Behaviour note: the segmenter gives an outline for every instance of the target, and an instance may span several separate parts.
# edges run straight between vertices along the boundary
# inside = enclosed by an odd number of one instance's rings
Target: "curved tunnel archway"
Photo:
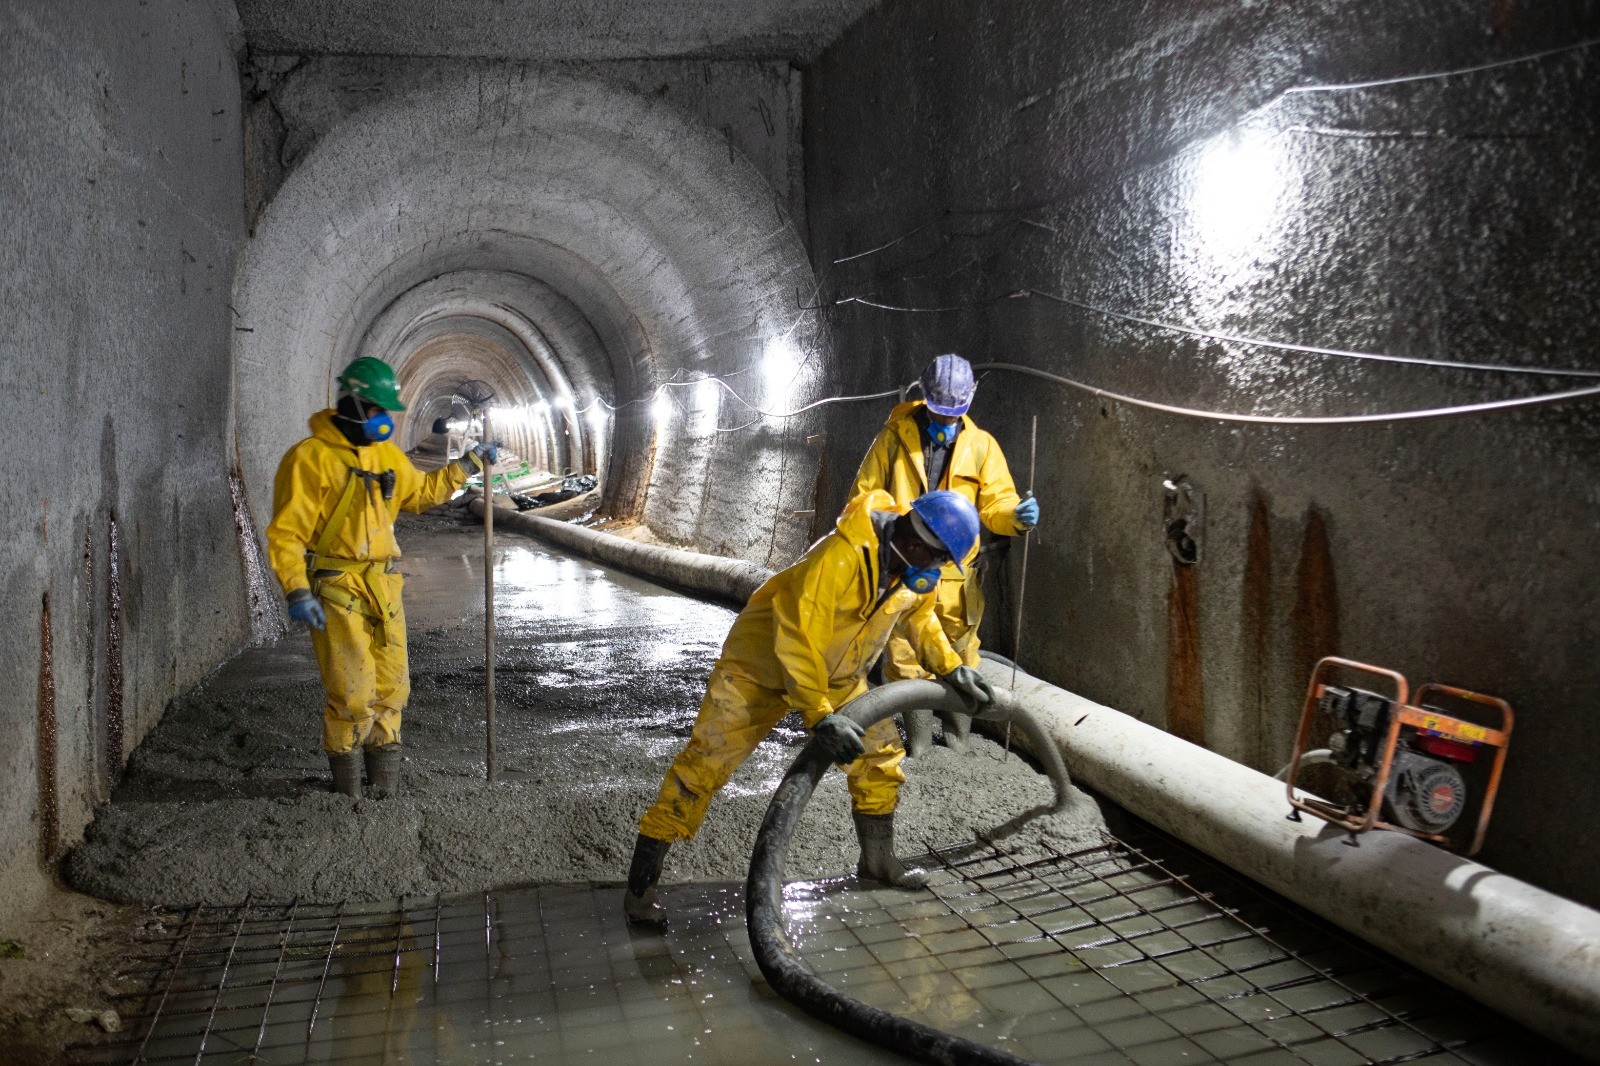
[[[793,301],[812,275],[797,233],[774,214],[772,189],[719,134],[667,104],[595,78],[548,73],[490,83],[467,71],[453,81],[373,104],[329,131],[285,183],[262,217],[238,271],[235,403],[239,458],[253,506],[264,524],[277,460],[304,432],[304,418],[332,400],[336,371],[357,354],[376,355],[395,366],[412,417],[401,422],[401,445],[418,445],[463,378],[482,377],[502,396],[510,447],[552,473],[604,468],[606,513],[642,519],[668,541],[699,544],[708,530],[739,528],[702,546],[766,563],[798,551],[810,523],[783,523],[812,493],[816,461],[804,452],[799,424],[764,423],[729,447],[707,449],[704,412],[678,420],[652,402],[659,384],[754,369],[779,336],[813,348],[817,340]],[[711,482],[744,485],[745,493],[708,492]]]

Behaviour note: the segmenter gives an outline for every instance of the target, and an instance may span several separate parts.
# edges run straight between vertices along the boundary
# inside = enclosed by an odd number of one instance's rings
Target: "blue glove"
[[[1031,530],[1038,524],[1040,513],[1038,501],[1034,499],[1030,490],[1014,509],[1014,518],[1018,525],[1025,531]]]
[[[852,763],[864,753],[864,728],[842,714],[830,713],[812,728],[813,737],[830,760],[841,765]]]
[[[326,619],[323,607],[309,589],[298,589],[287,596],[288,611],[291,618],[320,631],[325,629]]]
[[[488,442],[483,442],[475,445],[460,457],[457,461],[468,474],[473,474],[498,461],[498,450],[501,445],[499,440]]]
[[[941,679],[950,685],[971,705],[980,705],[990,702],[994,697],[994,690],[986,678],[974,668],[962,664]]]

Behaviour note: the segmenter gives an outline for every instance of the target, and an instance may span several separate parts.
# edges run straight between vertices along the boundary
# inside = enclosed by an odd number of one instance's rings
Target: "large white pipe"
[[[1283,784],[1238,763],[1019,671],[1015,681],[1015,697],[1053,737],[1073,778],[1095,789],[1128,810],[1300,905],[1474,998],[1591,1058],[1600,1047],[1600,913],[1426,843],[1393,832],[1373,831],[1349,848],[1342,832],[1313,818],[1291,823]],[[749,563],[640,544],[571,525],[523,514],[504,523],[625,569],[742,602],[770,573]],[[1012,685],[1012,668],[987,661],[982,668],[995,684]]]
[[[1149,725],[1017,671],[1014,694],[1056,740],[1072,778],[1276,892],[1461,991],[1590,1057],[1600,1048],[1600,913],[1437,847],[1395,832],[1375,831],[1360,835],[1358,848],[1345,844],[1346,834],[1315,818],[1291,822],[1283,783]],[[996,685],[1011,684],[1012,668],[985,661],[984,671]]]

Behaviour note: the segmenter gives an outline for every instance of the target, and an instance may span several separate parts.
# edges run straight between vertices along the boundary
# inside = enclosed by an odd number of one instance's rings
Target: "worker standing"
[[[967,413],[978,388],[969,362],[957,354],[943,354],[934,359],[919,377],[923,399],[896,406],[861,464],[851,491],[852,498],[873,490],[888,491],[900,508],[922,494],[936,489],[955,492],[974,505],[984,528],[997,535],[1014,536],[1032,529],[1040,519],[1037,500],[1018,496],[1002,450],[991,434],[979,428]],[[976,542],[969,553],[945,566],[933,608],[953,648],[968,666],[979,664],[978,628],[985,604],[976,565]],[[896,632],[888,640],[883,671],[886,681],[926,677],[906,632]],[[907,734],[912,756],[919,756],[931,741],[931,714],[927,711],[907,713]],[[946,739],[957,751],[965,748],[971,719],[957,714]]]
[[[781,718],[795,710],[831,758],[846,769],[861,854],[857,873],[900,887],[920,887],[927,875],[906,869],[894,852],[893,823],[905,752],[892,719],[864,729],[835,710],[866,691],[865,674],[898,622],[928,671],[943,678],[974,704],[987,702],[994,695],[986,680],[957,657],[932,612],[941,566],[967,558],[979,534],[979,517],[966,498],[950,492],[930,492],[899,508],[887,492],[864,493],[847,508],[835,527],[795,564],[773,576],[753,595],[734,623],[714,667],[688,743],[667,771],[656,802],[641,819],[625,895],[625,910],[632,921],[659,921],[664,916],[654,893],[671,843],[694,837],[713,797]]]
[[[335,408],[316,412],[309,421],[311,435],[294,445],[282,459],[274,482],[274,517],[266,532],[270,563],[284,589],[291,618],[308,625],[327,697],[323,717],[323,746],[328,755],[334,792],[360,797],[363,751],[368,779],[376,797],[392,794],[398,785],[402,713],[410,693],[399,556],[393,525],[399,510],[421,512],[442,503],[464,484],[469,473],[496,459],[497,443],[481,443],[440,469],[424,476],[391,439],[395,427],[389,412],[404,412],[392,368],[377,358],[354,359],[338,378],[341,391]]]

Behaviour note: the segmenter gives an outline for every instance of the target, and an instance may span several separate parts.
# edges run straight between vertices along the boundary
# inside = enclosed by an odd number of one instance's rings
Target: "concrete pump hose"
[[[1026,1060],[870,1006],[841,993],[813,974],[788,938],[783,915],[784,870],[787,851],[801,815],[830,763],[814,742],[807,745],[787,771],[772,798],[757,837],[746,885],[747,924],[755,957],[766,980],[781,995],[809,1013],[861,1039],[925,1062],[944,1064],[1019,1064]],[[900,712],[924,709],[971,714],[970,706],[949,686],[934,680],[897,681],[874,689],[837,710],[865,728]],[[1050,812],[1061,811],[1070,801],[1070,787],[1061,756],[1035,719],[1017,706],[1008,690],[996,688],[996,699],[974,716],[986,720],[1012,720],[1033,742],[1034,751],[1040,752],[1056,793]]]

